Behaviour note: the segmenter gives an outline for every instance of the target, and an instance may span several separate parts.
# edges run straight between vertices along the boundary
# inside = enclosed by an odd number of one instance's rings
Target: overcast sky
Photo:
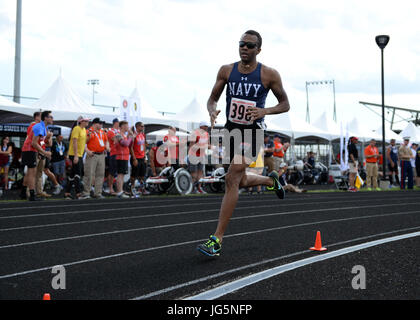
[[[91,102],[91,88],[87,84],[87,79],[101,79],[94,101],[99,104],[118,105],[120,95],[129,95],[136,85],[142,97],[157,110],[176,112],[187,106],[195,95],[204,109],[219,67],[238,60],[238,41],[244,30],[255,29],[261,33],[263,40],[262,53],[258,56],[259,61],[279,71],[291,104],[291,111],[304,118],[306,109],[305,81],[335,79],[336,87],[337,115],[339,120],[356,116],[367,125],[378,127],[381,123],[380,118],[357,102],[362,101],[381,103],[380,74],[380,50],[373,39],[379,34],[389,34],[391,39],[385,51],[386,103],[395,106],[420,107],[420,58],[419,5],[417,1],[344,1],[340,0],[328,1],[285,0],[281,1],[169,0],[140,1],[136,0],[23,0],[22,53],[22,75],[21,96],[40,97],[56,79],[61,68],[63,76],[87,101]],[[13,94],[14,51],[16,0],[0,0],[0,94]],[[314,122],[324,110],[332,117],[333,97],[331,86],[309,87],[310,118]],[[270,93],[266,106],[272,106],[277,102]],[[219,103],[219,108],[224,109],[224,94]]]

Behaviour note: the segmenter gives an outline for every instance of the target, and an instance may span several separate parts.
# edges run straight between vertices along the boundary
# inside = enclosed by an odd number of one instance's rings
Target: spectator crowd
[[[151,145],[147,144],[144,124],[138,121],[131,129],[127,122],[114,119],[110,128],[104,128],[104,122],[99,118],[90,119],[80,115],[72,127],[68,143],[64,140],[62,134],[54,137],[49,128],[53,123],[53,114],[49,111],[35,112],[33,122],[28,126],[26,138],[22,147],[21,164],[25,171],[20,192],[21,199],[36,201],[52,196],[44,190],[46,176],[54,195],[64,194],[65,199],[73,199],[104,198],[104,194],[123,198],[136,197],[149,194],[146,185],[146,177],[157,176],[165,167],[170,166],[176,169],[182,166],[190,172],[193,184],[193,193],[206,193],[200,183],[200,179],[207,173],[208,163],[205,159],[209,155],[221,161],[210,164],[211,169],[223,166],[224,148],[221,142],[218,146],[211,145],[208,132],[209,125],[204,122],[189,136],[187,150],[186,161],[181,161],[180,140],[176,133],[176,128],[170,126],[163,140]],[[397,184],[403,190],[408,180],[407,188],[412,190],[415,180],[416,186],[420,186],[420,149],[416,143],[409,144],[410,140],[408,136],[399,148],[393,139],[387,148],[386,155],[390,185]],[[283,141],[281,135],[275,134],[273,138],[265,134],[263,147],[260,151],[257,158],[246,170],[251,173],[267,174],[275,169],[286,178],[289,166],[284,159],[290,144]],[[368,146],[363,150],[366,170],[366,183],[369,190],[378,189],[379,167],[383,160],[376,146],[376,140],[371,140]],[[7,190],[8,186],[9,167],[12,160],[13,145],[8,137],[1,138],[0,161],[3,188]],[[349,161],[349,191],[356,191],[355,180],[361,166],[357,147],[358,139],[352,136],[348,147]],[[315,170],[315,154],[309,151],[304,166],[310,170]],[[303,192],[307,191],[290,184],[286,187],[289,192]],[[261,187],[257,187],[256,192],[261,193]],[[253,193],[252,187],[248,192]]]

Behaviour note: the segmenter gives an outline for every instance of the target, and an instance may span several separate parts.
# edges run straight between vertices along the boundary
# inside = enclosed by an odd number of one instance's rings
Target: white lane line
[[[251,285],[276,276],[285,272],[289,271],[314,263],[337,257],[357,251],[391,242],[410,238],[420,236],[420,232],[412,232],[414,233],[405,234],[387,238],[364,243],[341,249],[320,255],[300,260],[273,268],[250,275],[229,283],[187,298],[184,300],[213,300]]]
[[[140,296],[130,299],[131,300],[141,300],[168,293],[176,290],[182,288],[199,283],[203,282],[236,272],[270,263],[289,258],[306,253],[310,252],[310,250],[305,250],[282,256],[264,260],[243,266],[231,269],[207,276],[176,285],[159,290]],[[420,225],[416,227],[414,227],[396,230],[357,238],[339,242],[331,244],[327,244],[329,248],[347,243],[350,243],[382,236],[387,236],[387,235],[419,229]]]
[[[105,236],[132,232],[175,227],[209,223],[218,221],[218,219],[206,220],[192,221],[188,222],[154,226],[120,230],[89,234],[57,238],[20,243],[19,243],[0,246],[0,249],[5,249],[33,245],[62,241],[95,237],[100,236]],[[235,220],[250,219],[273,216],[296,214],[305,213],[334,211],[339,210],[348,210],[372,208],[395,206],[401,205],[399,204],[393,204],[375,205],[365,206],[341,207],[305,210],[298,211],[280,212],[265,214],[258,214],[231,218],[231,220]],[[416,203],[404,203],[405,206],[410,205],[417,205],[417,201]],[[412,211],[406,213],[408,214],[420,212],[420,211]],[[390,214],[382,214],[376,216],[386,216]],[[366,216],[369,217],[376,217],[374,216]],[[336,220],[340,222],[340,219]]]
[[[130,199],[127,201],[118,200],[120,201],[113,201],[109,199],[105,201],[95,202],[88,200],[85,202],[80,203],[80,202],[57,200],[48,200],[48,202],[58,203],[56,204],[45,205],[39,206],[31,206],[9,207],[0,208],[0,211],[14,210],[19,209],[29,209],[66,208],[88,206],[94,206],[98,204],[124,205],[137,204],[152,203],[156,202],[160,203],[163,201],[172,203],[189,201],[197,201],[210,200],[208,201],[216,200],[220,201],[223,197],[223,195],[218,196],[213,196],[199,197],[173,197],[173,199],[168,199],[166,196],[161,199],[155,198],[143,198],[134,200]],[[299,195],[299,198],[288,198],[282,201],[293,201],[295,200],[300,201],[303,199],[309,199],[313,200],[320,199],[328,199],[332,197],[336,196],[335,199],[343,198],[340,193],[333,195],[329,194],[320,193],[315,195],[318,195],[322,197],[315,197],[312,195]],[[362,198],[369,196],[373,195],[370,193],[360,193],[356,195]],[[347,199],[351,196],[356,196],[347,194],[346,195],[345,199]],[[242,201],[241,196],[238,201]],[[265,200],[266,199],[257,198],[261,200]],[[242,196],[246,198],[246,195]],[[277,199],[274,195],[273,197]],[[392,194],[396,195],[395,193]]]
[[[37,272],[42,271],[49,270],[56,265],[69,266],[110,259],[118,257],[136,254],[145,252],[152,251],[185,245],[194,243],[197,244],[203,241],[208,240],[208,238],[204,238],[206,239],[201,239],[166,245],[155,247],[142,249],[131,251],[110,255],[93,258],[67,263],[58,263],[52,266],[10,274],[0,276],[0,279],[9,278]],[[420,211],[414,211],[412,212],[400,212],[384,215],[363,216],[359,217],[355,217],[343,219],[338,219],[319,221],[313,222],[279,227],[260,230],[256,230],[252,231],[234,234],[224,236],[224,238],[229,238],[248,235],[259,233],[275,231],[281,230],[312,225],[323,224],[335,222],[362,219],[366,219],[379,217],[397,215],[402,215],[414,213],[418,213]]]
[[[162,208],[205,205],[220,205],[220,198],[215,198],[218,201],[179,204],[167,204],[159,206],[144,206],[144,203],[131,201],[134,205],[134,206],[105,209],[98,209],[96,208],[89,210],[68,211],[62,212],[40,213],[32,214],[27,215],[23,214],[11,216],[4,215],[0,215],[0,219],[13,219],[38,217],[47,216],[58,216],[83,213],[110,212],[139,209],[141,210],[155,208]],[[393,201],[398,200],[398,202],[405,199],[413,199],[413,197],[400,197],[396,199],[388,197],[361,200],[363,199],[349,199],[349,197],[344,197],[342,198],[334,198],[335,202],[339,202],[338,199],[358,201],[368,201],[370,200],[375,201],[386,200]],[[13,211],[17,209],[32,209],[55,208],[61,209],[65,208],[69,208],[86,205],[88,204],[76,204],[71,206],[48,206],[30,207],[8,208],[4,208],[0,210],[6,210]],[[305,202],[300,199],[294,198],[296,199],[290,199],[282,200],[282,205],[288,205],[305,204]],[[279,202],[278,197],[273,199],[261,199],[265,202]],[[246,203],[250,202],[255,203],[255,200],[239,200],[238,203]],[[311,200],[316,200],[319,198],[307,198]],[[291,203],[288,201],[299,201],[296,203]],[[105,202],[100,205],[105,205],[108,203]],[[328,199],[323,197],[319,200]],[[162,204],[162,201],[158,202]],[[88,205],[92,207],[92,204]]]
[[[30,229],[49,227],[63,226],[79,224],[83,224],[103,222],[116,221],[150,218],[157,217],[172,216],[176,216],[185,214],[209,212],[219,211],[220,207],[216,209],[211,209],[199,210],[187,211],[164,213],[145,215],[126,216],[113,218],[87,220],[68,222],[57,223],[38,225],[33,225],[16,227],[6,228],[0,229],[0,232],[12,231]],[[287,207],[294,206],[304,206],[317,204],[336,203],[345,203],[349,202],[353,204],[354,200],[341,200],[339,201],[321,201],[302,203],[282,203],[271,205],[250,206],[244,207],[236,207],[235,210],[247,209],[264,208],[276,207],[277,208],[285,206]],[[372,201],[370,199],[366,199],[364,200],[359,200],[358,202]],[[379,201],[393,201],[388,199],[382,199]],[[249,201],[254,203],[256,201]]]

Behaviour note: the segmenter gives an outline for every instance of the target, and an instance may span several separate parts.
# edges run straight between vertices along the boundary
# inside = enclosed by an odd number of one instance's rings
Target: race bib
[[[257,102],[253,101],[245,100],[241,99],[233,98],[231,100],[229,116],[228,120],[231,122],[238,124],[245,125],[250,125],[254,122],[251,120],[251,116],[246,114],[246,110],[250,107],[255,107]]]

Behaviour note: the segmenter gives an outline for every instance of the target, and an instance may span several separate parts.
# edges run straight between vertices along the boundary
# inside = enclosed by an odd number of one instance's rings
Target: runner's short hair
[[[262,38],[261,36],[257,31],[253,30],[249,30],[245,32],[245,34],[252,35],[256,36],[258,39],[258,48],[261,48],[262,44]]]
[[[46,117],[47,118],[48,117],[51,112],[52,111],[45,110],[47,111],[43,111],[41,114],[41,121],[44,121]]]
[[[127,121],[120,121],[119,123],[119,127],[121,127],[125,124],[129,124],[128,123]]]

